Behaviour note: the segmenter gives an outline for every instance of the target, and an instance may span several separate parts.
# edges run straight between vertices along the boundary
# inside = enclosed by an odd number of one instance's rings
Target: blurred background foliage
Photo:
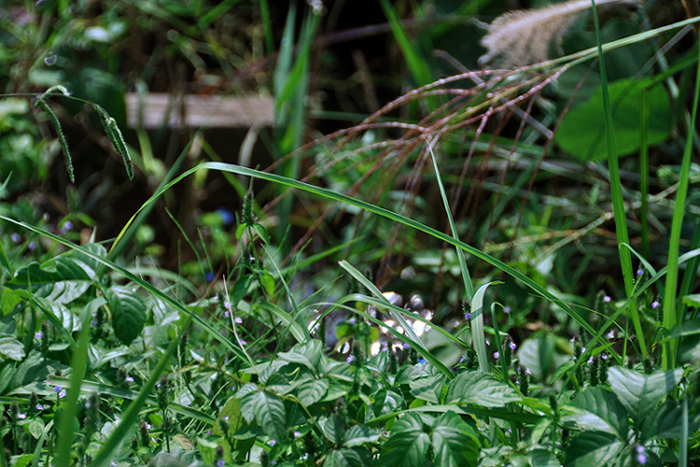
[[[357,0],[272,2],[267,0],[5,0],[0,14],[0,213],[42,226],[77,240],[110,241],[151,194],[178,173],[205,160],[240,162],[245,154],[248,166],[272,170],[372,201],[442,229],[448,228],[430,164],[421,163],[417,149],[397,150],[393,160],[386,143],[399,137],[400,129],[384,124],[326,137],[354,125],[416,87],[478,67],[484,49],[479,43],[489,22],[508,9],[544,7],[551,1],[485,0]],[[577,65],[522,105],[539,125],[522,125],[509,111],[444,137],[438,153],[449,189],[461,239],[496,256],[575,303],[591,306],[600,291],[623,298],[607,181],[604,155],[583,150],[592,130],[580,124],[601,122],[595,99],[600,82],[594,63]],[[345,206],[333,205],[256,182],[254,189],[257,215],[280,245],[279,260],[317,258],[298,274],[305,295],[327,285],[332,276],[323,266],[351,256],[355,265],[369,269],[379,286],[407,295],[418,292],[443,320],[460,314],[460,271],[455,253],[414,231],[406,231]],[[225,273],[240,252],[234,230],[248,180],[201,172],[169,192],[141,225],[122,256],[210,280]],[[275,126],[231,129],[128,127],[125,94],[158,92],[182,95],[255,95],[274,99]],[[661,129],[650,154],[651,193],[658,193],[674,184],[683,143],[674,138],[683,119],[692,78],[684,67],[659,86],[651,114],[661,117]],[[66,86],[74,97],[104,106],[123,129],[138,172],[129,182],[92,109],[78,100],[54,97],[51,101],[66,132],[76,168],[76,185],[70,185],[55,134],[43,115],[33,111],[30,97],[57,83]],[[678,31],[608,53],[609,81],[649,78],[694,54],[695,33],[688,31],[652,62],[652,58]],[[684,19],[685,14],[679,2],[652,1],[606,12],[601,33],[605,42]],[[513,309],[505,329],[531,321],[568,326],[568,317],[554,315],[512,282],[499,288],[500,301]],[[651,239],[650,261],[663,264],[672,203],[662,196],[650,207]],[[376,122],[419,122],[444,101],[432,96],[385,111]],[[589,13],[574,24],[552,58],[596,45]],[[53,247],[3,225],[2,241],[10,251],[25,251],[35,259],[51,257]],[[629,202],[639,201],[639,149],[633,146],[620,164]],[[628,215],[633,247],[641,249],[639,218],[633,208]],[[692,190],[687,239],[697,219],[698,193]],[[480,283],[499,278],[478,263],[473,275]],[[554,144],[547,144],[548,133],[564,118]]]

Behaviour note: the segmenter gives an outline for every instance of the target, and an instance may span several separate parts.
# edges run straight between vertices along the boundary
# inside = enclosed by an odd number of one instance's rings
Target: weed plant
[[[309,10],[295,64],[282,62],[275,86],[279,115],[284,115],[274,144],[285,155],[266,171],[215,161],[204,162],[164,180],[112,242],[77,241],[66,232],[9,212],[0,218],[14,232],[43,245],[35,258],[20,237],[0,238],[0,403],[4,407],[0,432],[0,467],[7,465],[288,465],[359,466],[494,465],[691,465],[699,461],[698,296],[691,294],[697,271],[700,234],[681,250],[681,235],[692,178],[691,166],[700,81],[698,71],[689,110],[682,106],[678,138],[684,140],[680,169],[667,169],[676,180],[668,192],[635,199],[620,174],[616,105],[623,105],[632,88],[639,99],[641,152],[648,152],[650,103],[655,87],[699,60],[697,55],[636,86],[615,88],[607,81],[603,54],[697,22],[695,18],[605,44],[598,32],[598,47],[558,59],[516,69],[469,71],[438,80],[426,74],[389,1],[381,4],[419,86],[385,106],[358,125],[302,145],[295,133],[305,118],[299,104],[307,92],[308,56],[319,15]],[[578,65],[595,59],[600,63],[601,131],[605,141],[603,176],[593,177],[601,192],[609,190],[610,207],[597,219],[571,232],[527,262],[494,256],[499,246],[471,227],[457,207],[466,197],[478,201],[480,194],[466,179],[468,165],[479,153],[485,168],[493,154],[510,164],[531,166],[513,186],[502,180],[491,187],[498,195],[491,207],[499,216],[505,209],[499,197],[522,199],[514,231],[531,216],[527,203],[544,203],[532,190],[539,170],[567,173],[543,160],[559,130],[567,129],[566,112],[550,128],[534,120],[532,109],[546,90]],[[211,171],[251,180],[228,238],[221,219],[208,219],[208,227],[218,227],[232,249],[211,255],[213,246],[188,237],[200,274],[175,273],[125,261],[122,253],[156,202],[185,180]],[[614,218],[613,248],[621,266],[615,300],[598,286],[591,306],[548,283],[566,246]],[[460,318],[441,320],[417,298],[402,308],[386,289],[395,255],[410,255],[419,235],[445,246],[433,268],[436,286],[454,289]],[[627,230],[634,211],[641,210],[640,236],[649,238],[651,202],[674,194],[666,266],[633,247]],[[295,205],[289,193],[319,215],[295,246],[269,228]],[[35,99],[57,134],[71,180],[74,176],[70,147],[49,98],[54,91],[76,101],[63,86],[53,86]],[[308,242],[334,218],[356,214],[340,245],[312,252]],[[132,178],[130,151],[113,117],[95,103],[104,131]],[[277,185],[279,196],[262,209],[257,203],[252,179]],[[428,182],[435,189],[426,220],[435,220],[439,210],[443,225],[431,225],[415,218]],[[535,150],[521,140],[528,124],[547,141]],[[516,115],[520,122],[515,139],[499,140],[506,121]],[[529,312],[537,307],[561,327],[553,330],[548,319],[525,325]],[[314,266],[323,268],[325,283],[304,288]],[[448,157],[468,147],[461,174]],[[498,298],[499,287],[526,298],[513,303]],[[508,245],[520,249],[540,239],[512,239]],[[345,257],[331,268],[324,260],[341,250]],[[376,234],[385,245],[379,255],[370,254]],[[360,269],[379,261],[377,278]],[[303,157],[314,157],[308,172],[300,173]],[[649,163],[641,161],[640,180],[648,179]],[[391,187],[403,181],[401,196],[379,186]],[[488,124],[502,117],[494,133],[487,135]],[[291,20],[284,37],[295,37]],[[388,235],[382,231],[382,222],[392,222]],[[585,265],[574,273],[584,280]]]

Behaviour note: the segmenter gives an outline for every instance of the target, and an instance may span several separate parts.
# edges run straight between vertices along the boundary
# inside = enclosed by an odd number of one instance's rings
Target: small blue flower
[[[419,364],[425,364],[426,362],[427,361],[423,358],[419,358],[418,361]]]
[[[40,331],[36,333],[35,336],[36,339],[41,339],[43,337],[43,333]]]
[[[470,320],[471,320],[472,316],[472,314],[470,313],[466,313],[465,315],[465,319]]]
[[[219,459],[216,464],[217,464],[217,467],[222,467],[226,464],[225,463],[223,459]]]
[[[207,282],[211,282],[214,280],[214,276],[212,272],[210,271],[209,271],[205,273],[205,278]]]
[[[14,233],[11,235],[11,239],[16,243],[19,243],[21,239],[20,235],[18,233]]]
[[[28,248],[30,251],[34,251],[35,250],[37,246],[36,242],[33,241],[29,243]]]
[[[218,208],[216,211],[222,218],[224,225],[228,226],[232,224],[234,220],[234,216],[233,213],[225,208]]]
[[[503,312],[504,310],[504,314],[509,314],[511,312],[511,308],[507,306],[505,306]]]

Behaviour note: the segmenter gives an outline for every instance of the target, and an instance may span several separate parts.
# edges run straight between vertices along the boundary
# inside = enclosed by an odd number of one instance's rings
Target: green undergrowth
[[[596,47],[522,69],[465,71],[436,81],[424,52],[431,37],[409,35],[393,2],[381,1],[382,8],[415,87],[349,129],[304,142],[322,8],[308,7],[298,19],[296,2],[290,4],[271,83],[277,122],[268,142],[276,162],[267,171],[222,161],[199,130],[166,171],[154,158],[146,132],[137,130],[139,149],[130,146],[106,107],[73,96],[60,84],[32,97],[38,122],[57,134],[56,143],[42,143],[23,117],[29,109],[20,93],[8,98],[0,128],[15,147],[26,130],[25,146],[34,147],[15,160],[0,188],[0,466],[190,466],[632,466],[693,465],[700,462],[700,296],[694,294],[700,251],[696,182],[700,171],[693,158],[700,76],[695,70],[695,85],[686,75],[699,64],[698,49],[654,75],[607,81],[605,55],[677,30],[690,31],[694,18],[604,43],[594,14]],[[37,214],[28,199],[4,202],[23,188],[44,154],[62,153],[68,179],[75,184],[77,174],[58,102],[87,108],[101,124],[100,136],[130,180],[148,174],[148,197],[112,239],[97,239],[93,221],[76,208],[79,189],[66,189],[68,213],[56,222]],[[210,175],[220,177],[240,197],[240,212],[195,209],[192,220],[157,203],[174,199],[174,192],[205,193]],[[190,44],[236,1],[229,1],[205,14],[199,2],[185,13],[200,17],[195,27],[156,7],[151,13],[187,35],[167,34],[194,62],[205,46]],[[163,267],[148,216],[157,210],[184,239],[177,247],[176,266]],[[588,98],[574,107],[573,90],[553,90],[583,65],[598,69],[600,82],[587,89]],[[255,40],[272,55],[274,44],[268,1],[260,1],[261,28]],[[677,155],[679,163],[650,168],[650,146]],[[372,275],[389,272],[399,257],[408,257],[395,281]],[[516,136],[503,130],[519,109]],[[556,150],[574,157],[565,161],[544,159]],[[466,169],[472,158],[480,164],[478,178]],[[212,35],[205,44],[225,56]],[[650,179],[664,190],[650,197]],[[639,161],[619,158],[640,152]],[[679,99],[678,79],[687,98]]]

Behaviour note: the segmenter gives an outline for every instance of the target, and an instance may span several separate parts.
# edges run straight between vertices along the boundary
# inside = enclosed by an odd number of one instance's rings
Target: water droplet
[[[57,57],[53,52],[49,52],[47,56],[46,56],[44,60],[46,64],[46,65],[50,66],[54,65],[57,61]]]

